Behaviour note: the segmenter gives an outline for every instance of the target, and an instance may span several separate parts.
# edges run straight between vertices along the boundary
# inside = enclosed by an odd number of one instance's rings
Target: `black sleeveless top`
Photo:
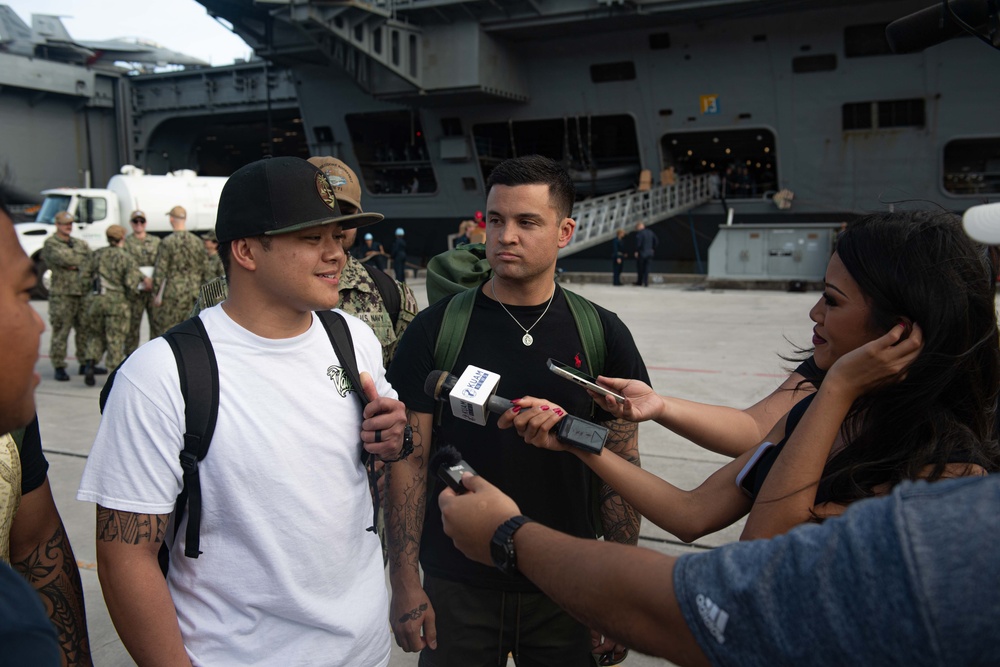
[[[755,501],[767,476],[796,427],[816,394],[814,393],[801,400],[789,411],[786,422],[784,438],[777,443],[763,443],[741,472],[737,480],[739,486]],[[815,505],[828,501],[830,497],[829,486],[826,482],[826,468],[819,484],[816,493]]]

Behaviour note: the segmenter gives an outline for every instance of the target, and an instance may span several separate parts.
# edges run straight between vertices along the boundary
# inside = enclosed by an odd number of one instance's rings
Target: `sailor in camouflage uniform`
[[[399,292],[401,306],[397,322],[393,324],[376,284],[361,262],[347,251],[352,247],[356,239],[356,230],[345,230],[344,250],[347,258],[340,280],[340,309],[357,317],[369,325],[382,345],[384,367],[388,367],[398,345],[398,341],[418,310],[416,298],[411,289],[403,283],[394,281]],[[361,212],[361,189],[355,172],[340,160],[330,157],[313,157],[308,160],[325,174],[343,211],[347,213]]]
[[[50,352],[50,359],[55,370],[55,380],[68,382],[69,378],[66,369],[67,343],[70,331],[74,329],[77,354],[82,356],[87,344],[88,333],[83,322],[84,298],[91,288],[91,252],[87,243],[81,239],[71,237],[73,216],[63,210],[55,215],[56,232],[45,241],[40,255],[51,272],[51,286],[49,292],[49,316],[52,329]]]
[[[120,364],[126,355],[126,346],[130,328],[130,318],[129,295],[141,285],[148,288],[151,284],[151,279],[144,276],[132,255],[124,249],[126,230],[119,225],[110,225],[106,232],[109,246],[95,251],[93,261],[94,293],[88,301],[87,318],[89,329],[92,333],[88,349],[87,360],[99,359],[105,352],[108,369],[112,371]],[[88,362],[85,371],[85,383],[91,386],[95,385],[92,362]]]
[[[206,280],[209,281],[216,279],[223,278],[225,274],[223,265],[218,253],[219,244],[213,229],[203,235],[203,242],[208,258],[208,266]]]
[[[395,353],[400,338],[418,310],[416,298],[412,290],[405,283],[393,282],[400,293],[401,306],[397,321],[394,326],[376,284],[361,262],[348,253],[347,260],[341,274],[339,291],[341,298],[339,306],[343,311],[359,318],[371,328],[382,345],[383,351],[383,364],[387,368]],[[356,238],[356,230],[345,230],[345,250],[353,244]],[[344,199],[337,199],[343,204]]]
[[[153,273],[154,314],[150,336],[157,337],[175,325],[188,318],[198,295],[199,287],[206,281],[207,265],[207,256],[202,240],[195,234],[185,231],[186,211],[182,206],[175,206],[168,214],[174,232],[161,242]]]
[[[139,209],[130,214],[130,221],[132,233],[125,238],[125,249],[135,260],[139,267],[149,267],[150,273],[155,262],[160,242],[160,238],[147,234],[146,229],[147,219],[145,213]],[[139,346],[140,329],[143,312],[145,312],[151,329],[153,320],[153,293],[148,287],[144,290],[134,291],[127,293],[130,310],[130,327],[125,350],[127,356]]]

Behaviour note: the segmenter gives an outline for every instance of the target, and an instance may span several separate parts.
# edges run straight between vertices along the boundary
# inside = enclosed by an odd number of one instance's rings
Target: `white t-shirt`
[[[217,424],[209,452],[199,466],[202,493],[201,556],[195,560],[183,556],[186,515],[172,548],[168,582],[187,650],[195,665],[388,665],[390,647],[387,598],[378,536],[365,529],[372,524],[372,504],[361,457],[361,414],[357,397],[345,391],[341,366],[322,323],[315,316],[308,332],[290,339],[275,340],[258,337],[232,321],[219,305],[200,313],[218,359],[220,394]],[[136,351],[120,368],[76,497],[117,510],[149,514],[170,514],[183,484],[179,460],[185,418],[176,365],[167,341],[156,338]],[[347,314],[359,370],[371,373],[380,395],[397,397],[383,374],[380,345],[368,326]],[[174,534],[172,524],[167,530],[168,543]]]

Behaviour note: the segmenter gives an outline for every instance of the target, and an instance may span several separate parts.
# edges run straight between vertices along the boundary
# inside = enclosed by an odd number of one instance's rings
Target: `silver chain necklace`
[[[540,321],[545,315],[549,309],[553,300],[555,291],[555,287],[553,284],[553,289],[545,309],[543,312],[530,327],[526,328],[519,322],[496,295],[494,283],[495,279],[495,274],[490,281],[491,291],[494,298],[517,325],[524,331],[524,335],[521,340],[524,346],[531,346],[533,342],[533,338],[529,333]]]

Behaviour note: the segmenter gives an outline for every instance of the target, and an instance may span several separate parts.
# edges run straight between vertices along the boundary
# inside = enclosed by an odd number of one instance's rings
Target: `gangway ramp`
[[[577,224],[573,237],[568,245],[559,251],[559,258],[564,258],[575,253],[611,240],[620,228],[631,232],[639,222],[644,222],[647,227],[693,209],[710,201],[709,175],[679,177],[675,184],[654,186],[646,190],[632,189],[578,202],[574,205],[572,217]]]

